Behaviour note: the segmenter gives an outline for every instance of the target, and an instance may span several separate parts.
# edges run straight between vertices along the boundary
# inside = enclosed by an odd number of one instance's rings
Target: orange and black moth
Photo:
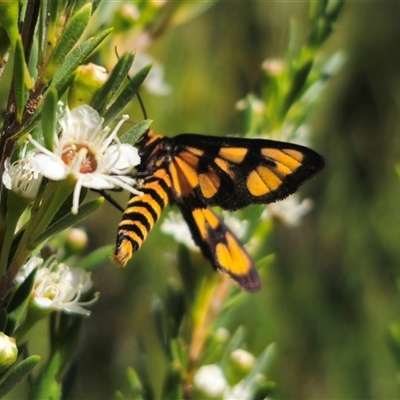
[[[253,261],[243,245],[217,214],[209,207],[218,206],[226,210],[236,210],[252,204],[266,204],[280,200],[295,192],[304,181],[312,177],[324,167],[324,161],[321,156],[309,148],[295,144],[262,139],[251,139],[231,137],[218,137],[193,134],[183,134],[170,138],[155,134],[148,130],[136,143],[141,159],[136,175],[143,178],[138,188],[143,194],[131,197],[118,227],[117,239],[113,259],[117,264],[123,266],[141,246],[147,235],[159,218],[165,206],[172,203],[179,207],[189,227],[195,242],[216,270],[230,276],[238,286],[247,291],[256,291],[260,289],[260,279]]]

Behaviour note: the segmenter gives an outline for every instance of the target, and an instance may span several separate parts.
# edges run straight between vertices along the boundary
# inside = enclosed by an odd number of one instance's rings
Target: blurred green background
[[[400,4],[396,2],[360,2],[347,3],[332,35],[320,53],[322,59],[339,50],[347,57],[344,66],[329,82],[308,122],[313,138],[312,147],[325,156],[326,169],[302,188],[301,193],[314,199],[315,207],[298,228],[277,226],[264,254],[276,253],[276,261],[264,274],[263,288],[260,293],[248,295],[246,301],[230,312],[226,327],[233,330],[241,324],[247,329],[248,349],[257,355],[269,343],[276,342],[279,353],[269,377],[277,383],[277,399],[393,399],[399,396],[396,375],[398,370],[393,353],[388,345],[388,328],[390,323],[400,319],[400,295],[396,285],[400,272],[400,184],[395,168],[399,156],[400,102]],[[268,58],[282,58],[285,54],[288,28],[291,21],[298,27],[300,45],[308,32],[308,2],[260,2],[259,1],[220,2],[199,17],[167,31],[148,50],[165,68],[165,81],[174,88],[170,96],[158,97],[143,93],[144,102],[155,131],[167,135],[189,132],[223,135],[240,133],[242,128],[241,116],[235,109],[235,103],[249,93],[258,91],[262,62]],[[155,333],[150,304],[155,295],[163,297],[169,276],[179,277],[176,266],[177,245],[172,238],[161,233],[158,225],[127,268],[119,270],[110,264],[93,272],[94,283],[101,296],[86,324],[77,367],[79,378],[72,397],[79,399],[110,399],[115,389],[126,388],[126,366],[138,367],[140,356],[146,357],[154,386],[160,388],[165,360]],[[87,228],[93,247],[113,242],[120,213],[107,204],[104,209],[90,218]],[[138,120],[143,117],[136,107],[132,112]],[[116,197],[123,203],[127,196],[122,194]]]

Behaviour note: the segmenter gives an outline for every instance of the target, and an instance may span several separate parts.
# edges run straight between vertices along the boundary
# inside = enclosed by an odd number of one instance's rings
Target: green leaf
[[[326,8],[325,13],[327,17],[331,22],[335,22],[345,3],[345,0],[328,0],[328,3]]]
[[[233,350],[237,349],[241,346],[245,339],[245,331],[244,329],[241,325],[235,332],[232,336],[230,340],[225,349],[221,358],[221,367],[224,371],[225,370],[229,361],[229,358]]]
[[[388,336],[389,346],[391,350],[393,355],[395,358],[398,365],[400,366],[400,323],[398,322],[394,322],[389,325],[389,334]]]
[[[48,12],[49,2],[45,1],[42,1],[39,11],[38,35],[38,39],[39,57],[40,61],[42,58],[42,54],[45,48],[46,40],[46,35],[48,27],[47,19],[51,14]],[[52,3],[57,3],[55,4],[57,7],[58,2],[50,2],[50,8]]]
[[[20,382],[27,377],[38,363],[40,361],[41,357],[37,355],[33,355],[25,359],[19,363],[5,379],[0,382],[0,399],[4,396],[11,390]]]
[[[267,398],[273,398],[275,397],[276,387],[276,383],[271,381],[256,383],[254,388],[253,386],[253,394],[251,398],[251,400],[264,400]]]
[[[9,51],[10,51],[10,47],[11,43],[7,33],[4,28],[0,25],[0,70],[1,72],[4,68],[7,62],[7,58],[6,56]]]
[[[168,339],[166,335],[165,328],[165,313],[163,304],[161,300],[157,296],[152,302],[152,310],[154,318],[156,331],[157,335],[164,350],[167,355],[169,355],[169,350],[167,341]]]
[[[38,246],[38,245],[46,240],[50,237],[78,223],[84,219],[89,215],[98,209],[104,202],[104,198],[98,198],[91,201],[85,203],[79,206],[78,214],[74,215],[71,213],[69,213],[52,224],[35,240],[34,247]]]
[[[73,10],[72,8],[71,16],[75,15],[85,4],[86,2],[86,0],[75,0],[73,4]]]
[[[49,1],[48,4],[48,16],[47,14],[49,28],[54,30],[58,18],[64,8],[64,5],[62,1]]]
[[[19,24],[19,5],[17,1],[0,1],[0,25],[4,28],[8,35],[9,39],[14,47],[16,41],[18,41],[19,37],[18,22]]]
[[[122,110],[133,98],[137,93],[141,85],[151,69],[151,65],[148,65],[139,71],[128,83],[123,89],[116,100],[106,112],[104,115],[105,122],[103,123],[106,125],[119,114]]]
[[[77,268],[81,268],[87,270],[91,270],[100,265],[108,262],[114,246],[112,245],[108,245],[101,247],[92,252],[88,255],[77,262],[74,266]]]
[[[121,142],[121,143],[130,144],[135,144],[138,139],[148,130],[152,122],[153,121],[148,119],[140,122],[136,124],[126,132],[119,138]]]
[[[162,392],[162,400],[174,400],[183,398],[182,387],[182,370],[180,365],[175,362],[171,362],[168,367],[164,384]]]
[[[166,310],[167,321],[168,337],[171,338],[176,338],[180,331],[181,325],[185,315],[186,310],[184,292],[175,280],[170,280],[167,287]]]
[[[94,13],[97,9],[101,3],[103,1],[101,0],[94,0],[93,2],[92,9],[92,13]]]
[[[7,325],[5,333],[11,335],[21,319],[21,318],[25,313],[28,304],[35,280],[36,274],[36,269],[34,269],[18,288],[12,298],[10,303],[8,307],[8,318]]]
[[[60,328],[54,341],[57,345],[53,348],[48,361],[38,381],[34,395],[32,396],[34,400],[51,399],[59,399],[61,392],[61,384],[58,383],[58,377],[60,373],[71,359],[71,354],[76,344],[79,335],[82,318],[74,316],[66,316],[65,323],[60,323]]]
[[[271,343],[271,344],[267,346],[257,359],[255,364],[253,368],[249,374],[246,378],[246,382],[248,382],[255,378],[259,374],[263,375],[267,375],[268,370],[271,366],[277,355],[277,347],[275,343]]]
[[[143,400],[143,388],[139,378],[136,372],[133,368],[129,367],[127,370],[127,374],[128,380],[132,394],[133,394],[132,398],[135,400]]]
[[[91,106],[98,111],[100,115],[102,115],[107,105],[107,102],[112,100],[114,96],[120,89],[125,80],[132,65],[135,56],[135,52],[134,51],[123,54],[116,65],[111,72],[110,75],[105,83],[95,96],[91,103]]]
[[[51,151],[53,150],[53,140],[57,122],[56,118],[58,105],[58,97],[57,90],[53,87],[48,91],[44,101],[43,108],[43,115],[41,119],[42,123],[42,128],[45,147]]]
[[[51,83],[51,87],[57,87],[60,96],[61,89],[65,86],[65,83],[72,79],[72,75],[78,65],[84,62],[87,58],[106,37],[111,33],[112,29],[109,29],[102,32],[95,37],[90,38],[86,40],[71,51],[58,67],[53,79]]]
[[[16,42],[15,56],[14,67],[14,80],[13,78],[15,95],[16,107],[16,116],[18,121],[21,121],[23,112],[26,102],[27,98],[25,82],[25,68],[26,66],[23,45],[20,36]]]
[[[68,54],[78,41],[86,28],[90,19],[91,11],[91,4],[89,3],[83,7],[70,19],[55,49],[50,62],[45,71],[43,78],[43,82],[46,83],[50,81],[59,67],[65,60]]]
[[[121,391],[118,390],[114,393],[113,400],[124,400],[125,398],[125,397]]]

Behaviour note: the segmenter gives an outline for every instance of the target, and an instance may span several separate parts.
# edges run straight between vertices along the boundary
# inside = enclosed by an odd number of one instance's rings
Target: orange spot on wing
[[[301,162],[303,158],[303,154],[301,152],[294,150],[282,150],[269,148],[261,149],[261,154],[265,157],[272,159],[278,163],[278,167],[285,173],[289,173],[294,171],[301,166]],[[286,169],[283,167],[287,167]],[[284,172],[289,171],[290,172]]]
[[[188,196],[193,192],[193,188],[198,185],[198,177],[196,171],[189,165],[179,157],[174,157],[174,164],[177,165],[177,172],[179,168],[178,177],[180,183],[181,193],[184,197]]]
[[[220,185],[220,180],[218,176],[214,173],[212,172],[208,172],[210,173],[203,173],[198,175],[198,178],[201,191],[205,198],[209,199],[209,198],[213,197],[218,190],[218,189]]]
[[[260,196],[264,195],[269,192],[277,189],[283,181],[269,168],[263,166],[259,166],[249,174],[246,182],[247,188],[251,195],[256,196]]]
[[[222,147],[219,151],[219,156],[228,161],[238,164],[242,162],[248,152],[248,148],[238,147]]]
[[[199,160],[198,156],[194,155],[191,153],[187,151],[183,151],[179,153],[178,157],[180,158],[191,167],[195,170],[199,169],[198,168]]]
[[[225,172],[231,177],[233,176],[233,175],[230,168],[229,163],[221,158],[217,157],[214,160],[215,164],[216,164]]]

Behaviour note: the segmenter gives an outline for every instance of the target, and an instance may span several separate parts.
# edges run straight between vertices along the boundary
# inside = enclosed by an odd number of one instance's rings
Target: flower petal
[[[52,157],[46,154],[41,153],[37,153],[35,156],[36,164],[37,162],[37,167],[46,178],[57,181],[62,180],[66,178],[68,174],[66,167],[62,160],[55,157]]]

